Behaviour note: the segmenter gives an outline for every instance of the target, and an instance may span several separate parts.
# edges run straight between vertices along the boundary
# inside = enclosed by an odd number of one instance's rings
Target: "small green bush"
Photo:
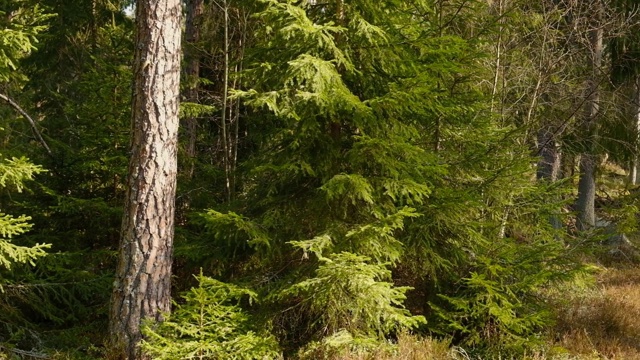
[[[146,339],[142,342],[142,348],[156,360],[195,359],[240,359],[244,360],[261,359],[275,359],[280,358],[279,346],[274,337],[265,330],[257,328],[246,311],[241,308],[240,302],[248,299],[249,303],[256,301],[257,294],[250,290],[221,282],[201,274],[197,278],[199,285],[182,295],[186,302],[182,305],[177,305],[175,311],[159,324],[147,323],[143,330]]]

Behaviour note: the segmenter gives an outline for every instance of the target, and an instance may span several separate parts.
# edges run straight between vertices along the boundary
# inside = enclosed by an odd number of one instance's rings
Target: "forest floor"
[[[532,358],[537,359],[551,359],[584,360],[598,359],[619,360],[640,360],[640,232],[636,231],[628,237],[630,242],[618,247],[607,248],[600,255],[586,261],[598,269],[595,276],[595,286],[583,286],[586,284],[574,284],[556,296],[559,300],[555,307],[557,318],[556,326],[550,331],[548,345],[552,354]],[[625,184],[627,176],[623,168],[607,163],[599,180],[602,185],[599,192],[598,203],[611,205],[630,195],[634,204],[640,196],[640,187],[630,188]],[[640,219],[636,209],[631,211],[636,224]]]
[[[542,346],[543,350],[534,351],[524,357],[525,360],[640,360],[640,264],[634,261],[607,267],[600,265],[595,286],[585,286],[586,284],[572,284],[553,295],[557,318],[555,327],[549,330],[546,343]],[[338,359],[343,360],[508,360],[513,358],[501,356],[486,358],[478,358],[468,354],[463,348],[451,347],[445,342],[432,339],[422,339],[408,335],[402,335],[398,340],[398,351],[392,355],[362,356],[350,354]]]
[[[558,321],[552,337],[557,341],[553,346],[561,352],[566,352],[564,357],[553,356],[557,358],[574,359],[640,359],[640,265],[603,268],[597,277],[597,286],[588,291],[578,291],[574,294],[567,294],[567,303],[558,310]]]

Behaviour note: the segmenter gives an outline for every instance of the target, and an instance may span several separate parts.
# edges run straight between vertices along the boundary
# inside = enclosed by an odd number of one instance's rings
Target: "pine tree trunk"
[[[134,62],[134,86],[132,124],[133,129],[127,192],[125,202],[118,262],[110,312],[110,359],[148,359],[138,348],[142,336],[140,331],[141,323],[144,319],[162,320],[162,314],[170,311],[170,294],[177,163],[178,107],[179,98],[181,18],[182,5],[180,0],[138,0],[136,8],[136,36]]]
[[[204,0],[187,0],[186,9],[185,36],[186,43],[185,50],[185,72],[187,85],[184,94],[184,98],[186,102],[198,103],[199,99],[198,92],[198,81],[200,74],[200,58],[199,53],[196,47],[200,39],[200,28],[199,23],[204,10]],[[195,167],[197,128],[197,118],[189,117],[185,119],[187,143],[186,151],[189,161],[187,173],[190,178],[193,177]]]
[[[580,165],[580,175],[578,187],[578,197],[576,206],[578,213],[577,225],[579,230],[585,230],[595,226],[595,197],[596,189],[595,176],[596,164],[595,145],[596,141],[595,136],[598,112],[599,112],[599,78],[598,74],[602,59],[603,51],[603,30],[600,23],[596,23],[594,28],[589,31],[590,55],[590,62],[591,72],[586,97],[584,117],[581,130],[585,141],[585,152],[581,154]],[[598,18],[602,10],[602,6],[598,0],[593,5],[596,9],[596,18]]]

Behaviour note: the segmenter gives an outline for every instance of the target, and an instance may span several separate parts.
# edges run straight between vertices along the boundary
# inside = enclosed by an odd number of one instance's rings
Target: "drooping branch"
[[[40,142],[45,148],[49,155],[53,157],[53,155],[49,147],[45,141],[37,128],[36,124],[32,117],[24,110],[12,99],[6,95],[0,93],[0,98],[7,102],[7,103],[13,107],[23,116],[28,120],[36,136]]]

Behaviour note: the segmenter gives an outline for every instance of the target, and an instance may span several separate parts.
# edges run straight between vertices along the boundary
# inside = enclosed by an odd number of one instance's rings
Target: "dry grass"
[[[604,272],[600,275],[598,290],[592,293],[574,297],[573,301],[559,311],[558,323],[554,333],[556,344],[570,353],[586,359],[626,359],[631,360],[640,358],[640,268],[611,269]]]
[[[410,360],[432,359],[436,360],[459,360],[468,359],[467,354],[461,348],[451,348],[447,342],[440,341],[429,338],[418,338],[407,335],[402,335],[398,341],[398,353],[393,357],[381,357],[374,360],[389,360],[393,359]]]
[[[448,342],[438,340],[430,338],[424,338],[405,334],[399,336],[397,346],[393,352],[387,349],[383,349],[373,354],[352,353],[348,352],[337,356],[331,357],[332,360],[469,360],[470,358],[463,350],[455,347],[451,348]]]

